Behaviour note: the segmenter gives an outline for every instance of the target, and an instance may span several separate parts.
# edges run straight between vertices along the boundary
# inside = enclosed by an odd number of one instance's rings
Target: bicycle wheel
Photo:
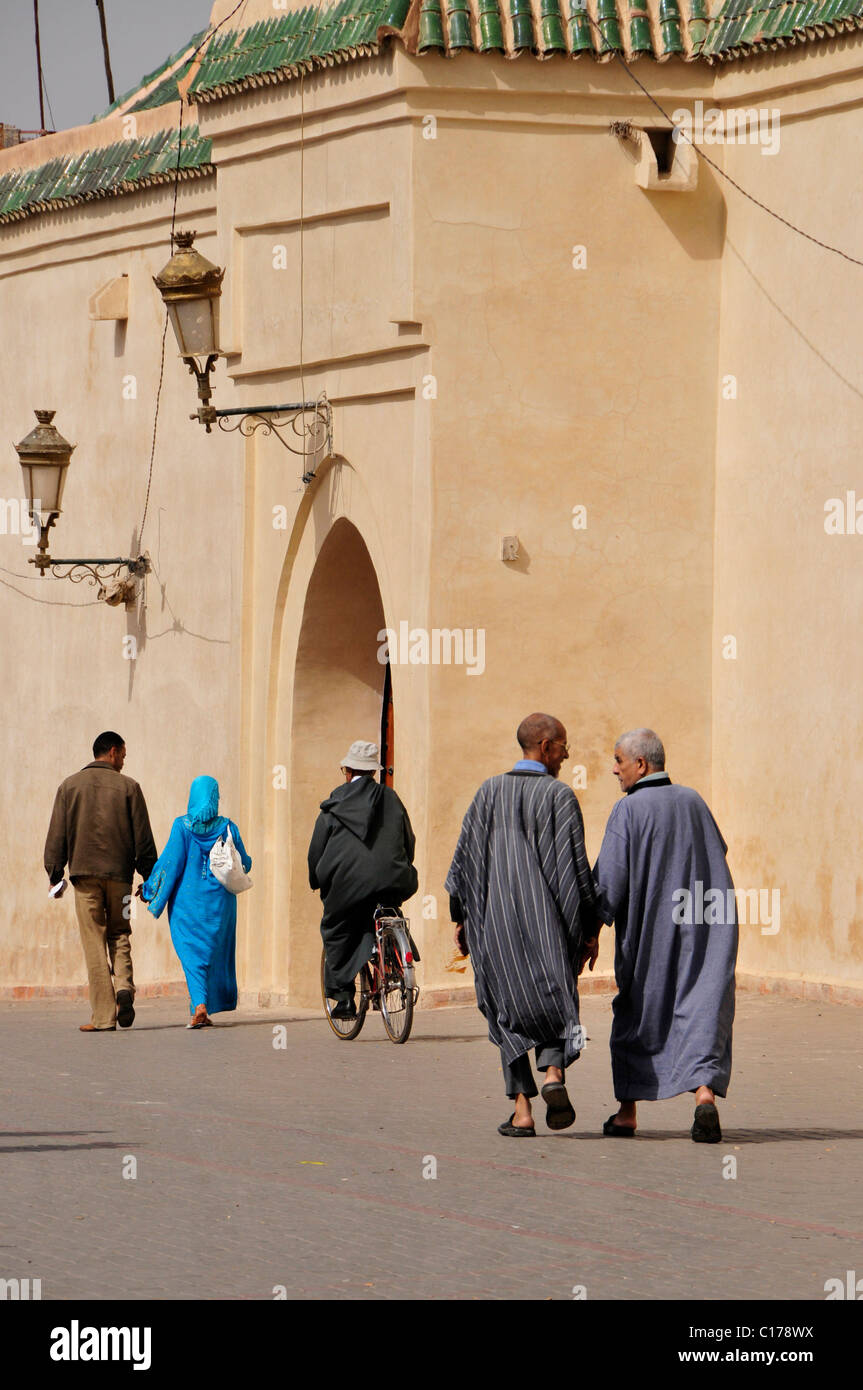
[[[407,983],[405,976],[405,966],[399,941],[395,933],[385,928],[381,937],[381,950],[383,958],[383,982],[381,990],[381,1014],[387,1034],[394,1043],[403,1043],[407,1041],[412,1027],[415,994],[413,985]]]
[[[335,1006],[335,1001],[327,999],[325,984],[326,954],[324,949],[322,953],[321,968],[321,989],[326,1018],[333,1033],[341,1040],[350,1040],[356,1037],[363,1027],[369,1003],[369,988],[367,970],[364,965],[356,976],[355,985],[356,1016],[342,1019],[332,1017],[332,1011]]]

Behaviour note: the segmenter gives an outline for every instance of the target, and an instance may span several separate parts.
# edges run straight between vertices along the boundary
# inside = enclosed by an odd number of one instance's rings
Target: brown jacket
[[[109,878],[131,884],[135,870],[144,878],[148,877],[158,857],[152,834],[145,800],[138,784],[103,761],[94,761],[62,783],[57,791],[45,848],[44,864],[52,885],[61,880],[68,861],[69,877],[90,876]]]

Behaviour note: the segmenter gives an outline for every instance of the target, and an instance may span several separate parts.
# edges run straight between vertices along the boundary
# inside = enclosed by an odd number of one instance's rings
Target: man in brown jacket
[[[92,1015],[90,1023],[79,1026],[82,1032],[114,1031],[117,1023],[128,1028],[134,1020],[134,987],[130,943],[131,887],[135,870],[146,880],[158,858],[143,794],[137,783],[121,773],[127,751],[122,737],[111,731],[99,735],[93,746],[94,761],[62,783],[57,791],[45,848],[44,864],[52,886],[62,883],[66,862],[75,894],[77,915],[87,968]]]

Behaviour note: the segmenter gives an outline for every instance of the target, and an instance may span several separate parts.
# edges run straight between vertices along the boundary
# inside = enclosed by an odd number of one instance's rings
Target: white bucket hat
[[[347,753],[341,761],[340,766],[357,771],[378,771],[382,769],[379,760],[379,748],[377,744],[371,742],[355,741],[350,747]]]

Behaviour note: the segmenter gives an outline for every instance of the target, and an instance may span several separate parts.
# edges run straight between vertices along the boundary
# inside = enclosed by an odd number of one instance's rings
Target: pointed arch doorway
[[[340,765],[352,741],[359,739],[386,745],[385,770],[394,766],[392,683],[388,663],[380,660],[382,644],[377,635],[386,627],[379,583],[369,552],[357,527],[342,517],[331,528],[317,556],[307,588],[295,660],[291,722],[291,770],[290,787],[293,848],[290,893],[290,991],[296,1002],[315,1008],[319,1002],[320,898],[309,889],[305,853],[321,803],[341,781]]]

